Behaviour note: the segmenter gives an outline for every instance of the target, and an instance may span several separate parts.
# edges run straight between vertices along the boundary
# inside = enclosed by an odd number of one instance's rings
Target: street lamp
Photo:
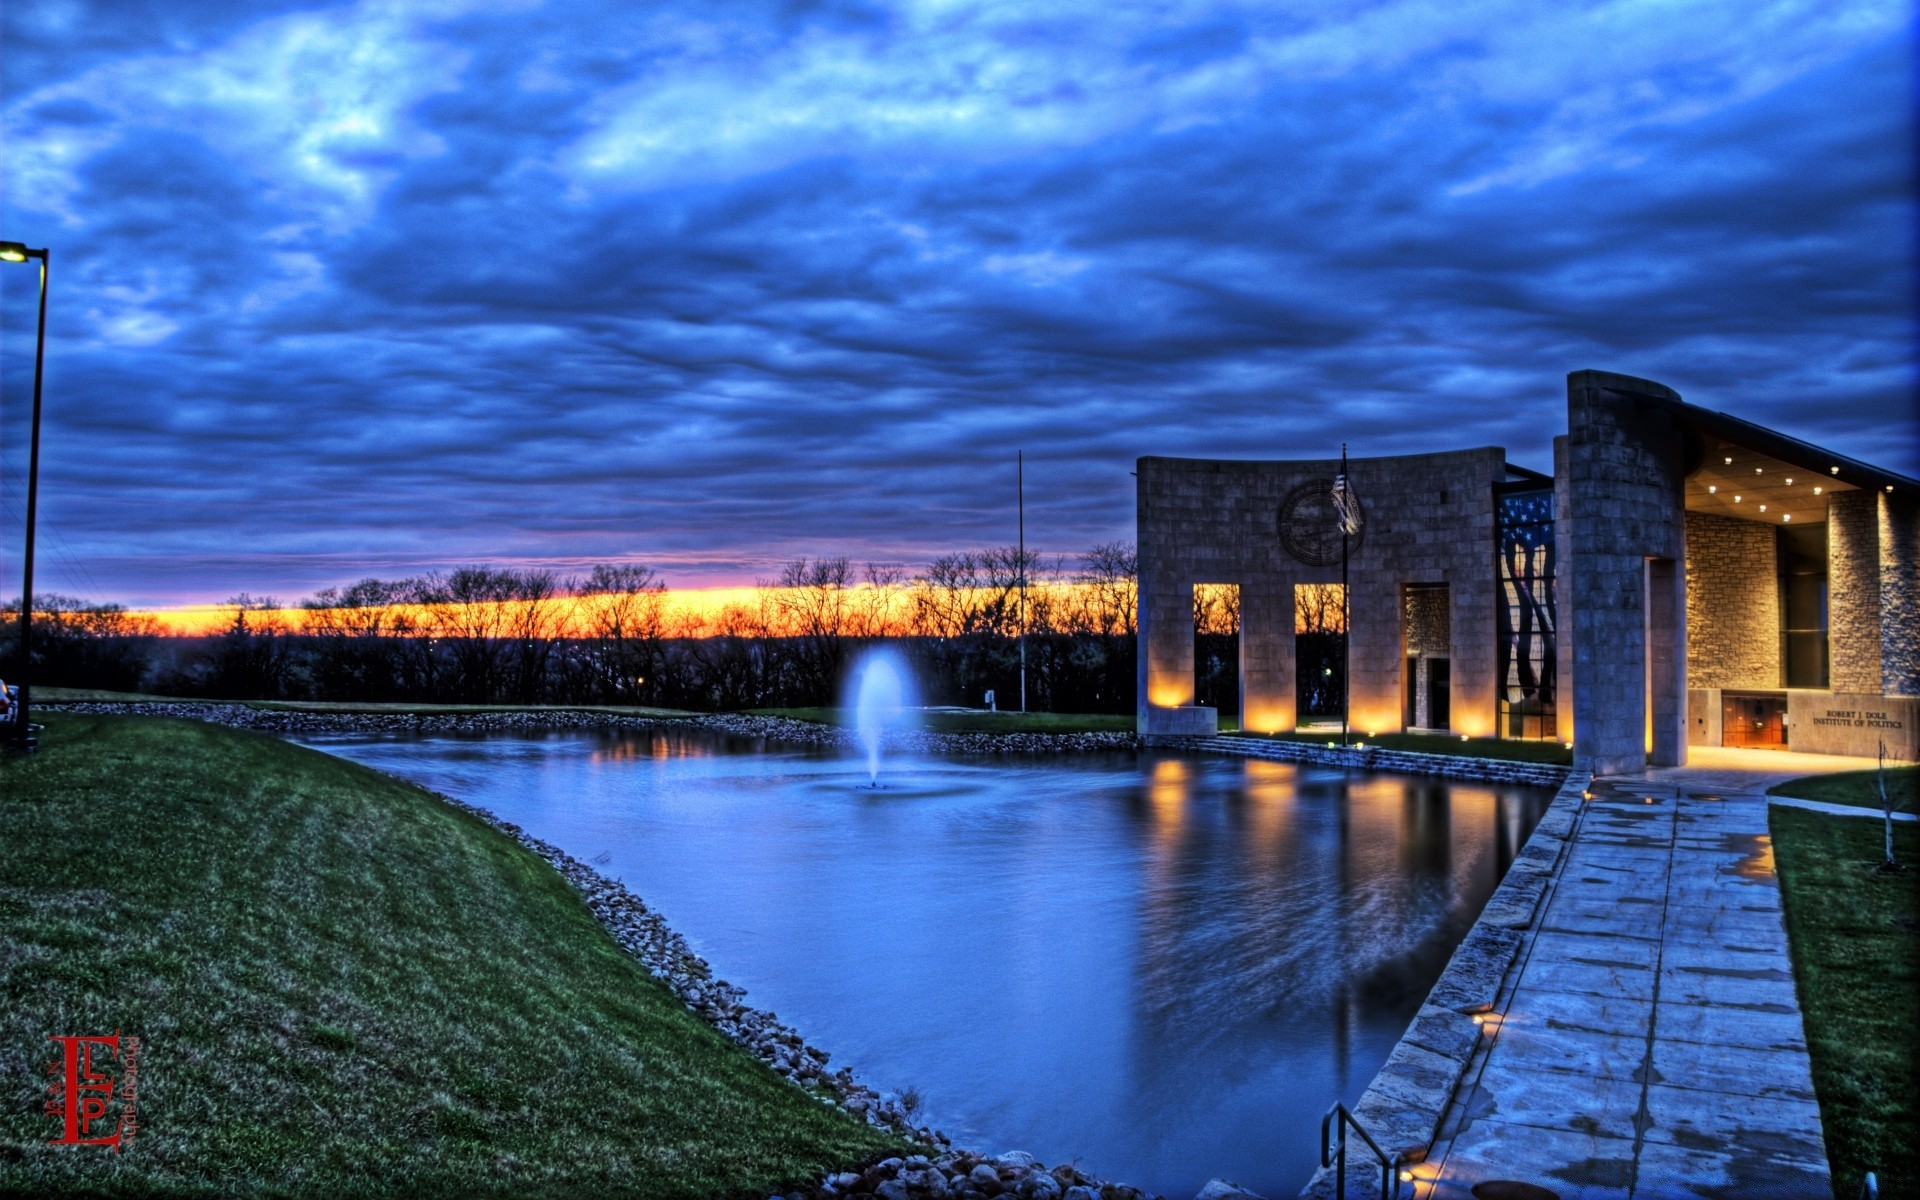
[[[18,705],[14,715],[15,733],[10,747],[17,751],[31,751],[35,745],[30,722],[30,676],[31,668],[34,553],[47,302],[49,249],[33,249],[20,242],[0,241],[0,261],[20,263],[37,258],[40,264],[38,318],[32,404],[29,471],[26,514],[23,592],[21,606],[21,668]]]

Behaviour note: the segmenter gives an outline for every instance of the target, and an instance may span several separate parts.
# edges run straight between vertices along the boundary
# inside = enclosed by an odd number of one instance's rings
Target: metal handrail
[[[1378,1145],[1342,1103],[1336,1102],[1323,1117],[1321,1135],[1321,1166],[1335,1168],[1337,1200],[1345,1200],[1347,1141],[1345,1131],[1349,1126],[1374,1154],[1381,1164],[1380,1200],[1396,1200],[1399,1182],[1396,1172],[1399,1161],[1398,1156],[1389,1157]]]

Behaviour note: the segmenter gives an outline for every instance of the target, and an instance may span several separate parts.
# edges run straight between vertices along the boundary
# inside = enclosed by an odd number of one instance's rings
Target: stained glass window
[[[1547,487],[1497,492],[1496,499],[1497,576],[1500,592],[1498,607],[1499,733],[1505,737],[1548,740],[1557,738],[1557,614],[1554,596],[1555,560],[1554,492]]]

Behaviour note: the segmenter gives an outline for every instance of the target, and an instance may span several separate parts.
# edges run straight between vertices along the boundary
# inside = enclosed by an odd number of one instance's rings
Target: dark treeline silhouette
[[[225,631],[202,637],[164,637],[151,621],[119,608],[41,595],[36,605],[34,681],[38,684],[213,698],[435,703],[648,705],[709,711],[834,704],[853,659],[867,646],[886,641],[913,665],[925,703],[980,706],[991,689],[1004,709],[1019,704],[1020,573],[1027,575],[1027,699],[1035,712],[1131,712],[1135,701],[1135,552],[1129,543],[1111,543],[1087,552],[1071,567],[1003,547],[941,557],[913,579],[871,564],[859,571],[844,557],[795,560],[739,603],[708,612],[676,614],[664,583],[644,565],[599,566],[580,578],[562,578],[549,571],[478,567],[396,581],[371,579],[321,592],[290,610],[270,598],[237,596]],[[17,599],[0,634],[0,678],[18,678]]]

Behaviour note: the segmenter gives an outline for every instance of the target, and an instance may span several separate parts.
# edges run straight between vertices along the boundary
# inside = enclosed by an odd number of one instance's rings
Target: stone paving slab
[[[1681,771],[1656,778],[1597,782],[1565,837],[1565,853],[1541,901],[1538,923],[1526,929],[1481,1038],[1424,1162],[1412,1167],[1415,1200],[1467,1198],[1476,1182],[1519,1179],[1568,1197],[1827,1196],[1830,1191],[1821,1123],[1813,1091],[1766,825],[1767,799],[1717,778],[1697,793]]]
[[[1637,1160],[1638,1196],[1699,1197],[1709,1200],[1752,1200],[1756,1198],[1784,1197],[1826,1200],[1830,1193],[1830,1179],[1825,1161],[1752,1154],[1732,1155],[1651,1143],[1643,1146]]]

